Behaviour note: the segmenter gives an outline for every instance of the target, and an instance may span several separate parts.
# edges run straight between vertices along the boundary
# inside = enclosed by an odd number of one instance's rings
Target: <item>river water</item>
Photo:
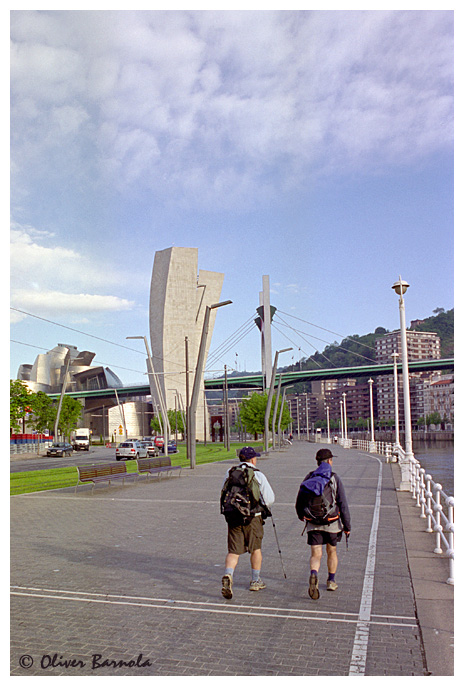
[[[415,458],[420,462],[422,466],[435,482],[441,484],[446,494],[454,496],[454,443],[446,442],[441,442],[429,444],[417,441],[413,445],[413,450]]]

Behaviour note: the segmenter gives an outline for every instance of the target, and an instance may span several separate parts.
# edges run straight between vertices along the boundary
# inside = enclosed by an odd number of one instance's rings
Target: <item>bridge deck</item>
[[[268,587],[259,593],[249,593],[249,556],[241,557],[235,575],[233,600],[223,600],[220,590],[226,546],[226,527],[217,503],[225,471],[236,459],[186,470],[181,479],[95,489],[93,496],[85,487],[75,495],[72,489],[13,497],[11,501],[11,615],[11,661],[13,675],[254,675],[284,676],[327,675],[452,675],[452,587],[446,585],[447,562],[434,559],[432,539],[421,532],[410,496],[395,491],[394,472],[397,468],[367,454],[334,446],[334,467],[345,483],[353,520],[348,550],[343,540],[339,547],[338,591],[329,593],[325,590],[325,557],[321,571],[321,598],[314,602],[307,595],[309,550],[293,507],[299,483],[315,462],[316,445],[299,442],[283,453],[271,453],[257,464],[266,473],[277,495],[273,514],[287,579],[283,573],[271,521],[265,523],[262,576]],[[405,539],[402,523],[412,511],[415,516]],[[417,569],[418,584],[409,570]]]

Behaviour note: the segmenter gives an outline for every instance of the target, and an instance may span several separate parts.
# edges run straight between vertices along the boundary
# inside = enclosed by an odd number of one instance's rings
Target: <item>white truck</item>
[[[90,429],[85,428],[81,428],[75,430],[74,436],[72,440],[73,449],[76,451],[81,450],[90,451]]]

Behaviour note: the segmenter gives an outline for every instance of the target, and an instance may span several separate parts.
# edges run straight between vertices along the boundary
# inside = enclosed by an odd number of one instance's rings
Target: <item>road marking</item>
[[[186,612],[203,612],[215,614],[240,615],[309,621],[316,621],[355,624],[358,622],[356,613],[350,613],[309,610],[304,609],[246,605],[240,605],[228,606],[224,603],[206,603],[197,601],[177,600],[170,598],[156,598],[99,593],[27,587],[12,586],[11,595],[56,600],[130,606],[174,610]],[[392,621],[369,621],[370,624],[385,626],[398,626],[406,628],[416,628],[416,622],[412,624],[397,620],[404,619],[408,622],[415,618],[401,618],[384,616]]]
[[[369,634],[371,619],[371,611],[373,594],[375,570],[377,538],[381,500],[382,474],[382,463],[378,457],[372,457],[379,462],[379,470],[374,511],[369,541],[367,558],[357,626],[353,646],[349,672],[349,676],[363,675],[365,674]]]

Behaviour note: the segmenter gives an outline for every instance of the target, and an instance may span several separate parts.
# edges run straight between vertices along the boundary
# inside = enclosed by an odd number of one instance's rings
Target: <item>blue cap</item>
[[[261,455],[260,454],[256,452],[254,448],[249,446],[245,446],[240,450],[239,457],[242,461],[247,461],[255,457],[259,457]]]

